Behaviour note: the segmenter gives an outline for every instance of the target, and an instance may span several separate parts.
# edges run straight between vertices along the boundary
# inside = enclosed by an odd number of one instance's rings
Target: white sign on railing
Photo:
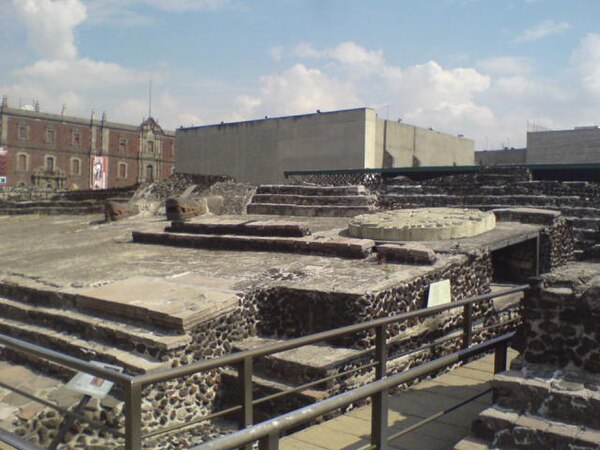
[[[114,383],[112,382],[84,372],[79,371],[65,386],[69,389],[79,393],[100,399],[104,398],[108,394]],[[121,367],[101,362],[91,361],[90,364],[120,372],[124,369]]]

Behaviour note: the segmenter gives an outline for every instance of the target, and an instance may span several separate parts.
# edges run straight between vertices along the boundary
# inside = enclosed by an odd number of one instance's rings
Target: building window
[[[146,182],[152,182],[154,179],[153,170],[153,166],[150,164],[146,166],[146,178],[145,176]]]
[[[72,158],[71,161],[71,175],[80,175],[81,173],[81,160],[77,158]]]
[[[73,146],[80,146],[81,144],[81,132],[78,130],[72,130],[71,134],[71,138],[72,142],[71,142]]]
[[[147,144],[147,148],[149,153],[153,153],[154,151],[154,142],[152,141],[148,141]]]
[[[45,161],[45,167],[48,172],[54,172],[55,168],[55,158],[52,156],[46,156]]]
[[[119,162],[118,165],[118,177],[121,178],[127,178],[127,164],[123,162]]]
[[[20,172],[27,172],[28,170],[28,162],[29,158],[27,154],[23,153],[19,153],[18,155],[17,153],[17,171]]]
[[[124,153],[126,152],[127,146],[127,139],[125,138],[120,138],[119,141],[119,152]]]
[[[47,127],[46,130],[46,144],[53,145],[55,144],[55,129],[52,127]]]
[[[27,123],[23,122],[19,124],[18,131],[18,139],[21,140],[28,140],[29,138],[29,126]]]

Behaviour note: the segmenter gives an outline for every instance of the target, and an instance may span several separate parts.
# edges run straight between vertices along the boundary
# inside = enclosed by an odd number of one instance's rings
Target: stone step
[[[270,236],[289,237],[301,237],[310,235],[310,230],[306,224],[278,220],[266,221],[259,221],[217,220],[219,221],[186,222],[174,221],[171,226],[165,229],[166,232],[173,232],[194,234],[217,235],[226,235]]]
[[[373,212],[375,208],[367,206],[312,206],[298,205],[276,204],[267,204],[251,203],[247,205],[247,214],[254,214],[276,215],[291,216],[327,217],[353,217],[357,215]]]
[[[577,448],[579,450],[597,450],[600,442],[600,431],[549,420],[533,415],[526,415],[496,407],[491,407],[481,412],[478,419],[473,423],[473,432],[476,437],[492,441],[492,448],[508,448],[517,450],[548,449],[564,450]]]
[[[300,238],[249,236],[227,235],[209,235],[160,232],[137,232],[132,232],[133,242],[139,243],[194,248],[203,248],[223,250],[282,252],[305,254],[313,254],[358,259],[366,258],[371,252],[375,244],[373,240],[340,237],[327,239],[316,239],[311,236]]]
[[[67,310],[103,319],[108,322],[120,322],[139,327],[164,336],[184,335],[192,328],[231,311],[237,307],[239,300],[238,293],[231,288],[232,281],[189,274],[174,279],[155,277],[136,276],[93,287],[61,289],[52,288],[33,282],[7,278],[0,282],[0,297],[34,306]]]
[[[59,331],[46,327],[23,322],[2,317],[0,321],[0,332],[9,336],[26,341],[85,360],[98,360],[123,367],[129,373],[136,374],[168,368],[171,364],[162,362],[150,357],[145,357],[135,352],[130,352],[115,348],[87,338],[83,339],[66,331]],[[20,355],[18,351],[11,350],[10,354],[14,352]],[[28,355],[24,354],[22,356],[28,359]]]
[[[565,217],[572,222],[573,228],[578,229],[600,230],[600,217]]]
[[[568,217],[591,218],[600,218],[600,208],[562,205],[559,209],[562,213],[564,215]]]
[[[573,228],[573,238],[577,241],[588,242],[586,243],[594,244],[600,240],[600,231],[595,229],[585,229]]]
[[[337,196],[323,195],[319,196],[309,195],[271,194],[255,194],[252,199],[252,203],[257,204],[277,204],[317,206],[368,206],[375,203],[375,197],[366,195],[349,195]]]
[[[579,383],[564,381],[557,378],[543,378],[539,376],[526,376],[520,371],[511,370],[495,375],[491,385],[495,389],[496,403],[499,407],[512,409],[520,413],[527,411],[548,419],[591,427],[600,430],[600,392],[587,388],[583,380]]]
[[[307,196],[329,196],[362,195],[368,195],[369,193],[368,189],[361,185],[335,186],[321,186],[299,185],[262,185],[257,188],[256,194],[281,194]]]
[[[490,441],[488,441],[471,436],[468,436],[460,441],[454,445],[453,450],[488,450],[492,449]],[[499,447],[494,447],[499,450]]]
[[[384,203],[413,204],[420,204],[423,206],[466,206],[500,204],[506,206],[549,207],[559,208],[563,205],[576,206],[581,207],[590,203],[588,201],[577,196],[551,196],[529,195],[461,195],[435,194],[414,194],[408,195],[388,194],[384,196]]]
[[[41,325],[57,330],[67,330],[82,337],[89,338],[129,351],[134,351],[154,357],[159,358],[184,347],[191,342],[191,337],[187,335],[169,335],[162,333],[162,330],[144,328],[131,324],[101,317],[94,316],[71,309],[63,309],[33,305],[20,301],[0,297],[0,317]]]
[[[308,389],[301,392],[292,393],[273,400],[264,402],[254,406],[254,422],[266,420],[277,415],[283,414],[302,407],[313,404],[327,397],[327,392],[317,389]],[[266,396],[280,393],[290,389],[296,388],[299,385],[296,384],[272,378],[261,373],[260,369],[253,371],[253,399],[257,400]],[[240,405],[240,385],[237,371],[233,369],[225,368],[222,374],[222,409]]]
[[[100,214],[104,214],[104,205],[95,205],[93,206],[85,206],[81,207],[77,206],[69,207],[42,206],[28,207],[20,207],[16,208],[10,207],[0,207],[0,215],[24,215],[28,214],[51,215],[77,215]]]
[[[360,363],[363,352],[355,349],[336,347],[324,344],[318,345],[309,345],[271,355],[255,360],[256,367],[268,377],[293,383],[298,385],[314,381],[341,372],[347,365]],[[283,342],[283,340],[259,337],[251,337],[234,344],[234,349],[238,351],[250,350],[256,348]],[[340,380],[332,380],[318,386],[319,390],[335,389]]]

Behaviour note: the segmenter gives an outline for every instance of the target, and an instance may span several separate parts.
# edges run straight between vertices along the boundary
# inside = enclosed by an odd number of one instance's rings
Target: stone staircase
[[[382,201],[383,206],[387,208],[452,207],[466,207],[486,210],[510,207],[526,207],[559,210],[573,225],[573,234],[576,241],[577,254],[581,255],[600,240],[600,189],[597,184],[585,182],[531,181],[513,181],[508,184],[499,184],[502,179],[496,179],[493,184],[488,184],[488,177],[476,176],[469,178],[464,177],[451,179],[444,183],[440,180],[430,180],[418,184],[406,183],[405,180],[392,181],[386,186]]]
[[[473,437],[457,445],[455,449],[485,448],[525,450],[538,448],[591,450],[600,448],[600,395],[597,388],[599,380],[597,376],[587,376],[580,371],[575,378],[572,373],[563,373],[545,368],[532,369],[528,371],[511,370],[495,376],[492,384],[495,394],[495,405],[483,411],[473,425]],[[481,447],[474,447],[475,442]],[[472,448],[466,445],[471,442]]]
[[[357,239],[339,236],[312,235],[307,226],[303,224],[288,221],[272,220],[268,221],[250,220],[200,219],[195,221],[185,222],[173,221],[171,226],[165,228],[165,232],[132,232],[133,241],[137,243],[223,250],[280,252],[323,255],[359,259],[367,257],[374,247],[374,241],[366,239]]]
[[[287,185],[260,185],[247,208],[248,214],[288,215],[297,216],[326,217],[352,217],[375,210],[376,197],[372,195],[365,186],[331,186]]]
[[[128,314],[121,314],[114,308],[101,310],[86,307],[81,296],[42,287],[27,287],[4,282],[0,284],[0,333],[59,351],[81,359],[100,361],[120,366],[128,373],[137,374],[165,368],[170,355],[176,353],[191,342],[191,337],[176,330],[149,324],[141,320],[133,320]],[[2,354],[10,359],[30,359],[25,355],[21,355],[13,350],[3,349]],[[57,365],[50,367],[62,376],[69,377],[73,373]]]

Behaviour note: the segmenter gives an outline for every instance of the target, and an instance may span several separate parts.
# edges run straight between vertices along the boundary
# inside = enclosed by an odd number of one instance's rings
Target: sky
[[[65,104],[67,114],[88,116],[105,111],[109,120],[137,124],[149,115],[149,91],[152,84],[151,113],[165,129],[200,125],[360,107],[374,107],[381,117],[475,139],[477,150],[525,146],[527,126],[563,129],[600,123],[600,1],[592,0],[117,0],[0,0],[0,94],[8,96],[11,107],[38,101],[43,112],[59,113]]]

